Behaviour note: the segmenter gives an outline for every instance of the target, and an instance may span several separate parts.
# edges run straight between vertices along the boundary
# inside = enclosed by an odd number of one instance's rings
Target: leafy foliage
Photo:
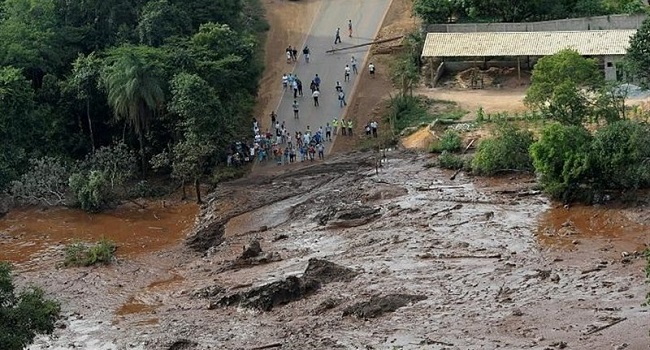
[[[110,199],[109,183],[106,177],[106,174],[97,170],[93,170],[88,173],[75,173],[69,177],[69,185],[80,207],[84,210],[90,212],[98,212],[106,206],[111,198]]]
[[[64,266],[89,266],[97,264],[109,264],[113,261],[116,248],[115,243],[107,239],[103,239],[92,245],[89,246],[81,242],[75,242],[65,247],[65,255]]]
[[[3,349],[10,350],[22,350],[31,343],[37,334],[49,334],[53,332],[55,322],[60,316],[60,307],[58,303],[45,297],[44,293],[41,289],[34,287],[27,288],[17,293],[14,286],[11,274],[11,266],[5,262],[0,262],[0,343]]]
[[[526,170],[532,170],[532,163],[529,153],[529,148],[533,141],[533,136],[531,132],[527,130],[522,130],[511,124],[502,123],[497,129],[494,136],[483,140],[479,144],[476,152],[471,164],[472,170],[478,174],[493,175],[501,171]]]
[[[603,78],[595,60],[582,57],[577,51],[566,49],[556,54],[541,58],[535,66],[532,77],[531,85],[526,94],[525,103],[532,107],[542,110],[551,118],[566,124],[577,125],[581,124],[587,116],[591,115],[591,110],[589,94],[597,90],[603,83]]]
[[[464,168],[465,164],[464,158],[460,155],[457,155],[445,150],[438,157],[438,163],[440,167],[447,169],[452,169],[454,170]]]
[[[650,81],[650,18],[646,18],[642,24],[642,25],[631,38],[625,59],[628,68],[633,75],[640,78],[647,85]]]
[[[47,205],[51,206],[65,204],[68,186],[69,169],[61,160],[51,157],[44,157],[30,160],[30,167],[28,171],[21,176],[20,180],[11,182],[10,193],[13,199],[18,202],[24,204]]]

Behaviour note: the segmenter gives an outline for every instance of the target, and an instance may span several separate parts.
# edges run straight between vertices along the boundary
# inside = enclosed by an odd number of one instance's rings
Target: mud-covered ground
[[[195,228],[183,243],[148,255],[119,260],[114,266],[85,269],[59,269],[53,266],[60,253],[50,250],[38,265],[20,275],[61,298],[67,316],[52,338],[40,338],[33,349],[107,349],[130,348],[161,349],[336,349],[648,349],[650,312],[641,305],[648,287],[644,283],[643,260],[635,254],[648,241],[645,225],[648,211],[641,207],[626,209],[555,207],[534,189],[533,178],[511,177],[488,181],[460,176],[450,181],[450,173],[430,167],[429,155],[406,151],[389,151],[377,175],[375,167],[376,154],[358,152],[275,174],[260,175],[225,184],[210,196]]]

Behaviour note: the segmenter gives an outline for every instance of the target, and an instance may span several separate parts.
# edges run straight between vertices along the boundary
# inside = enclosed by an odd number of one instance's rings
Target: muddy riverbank
[[[62,298],[68,317],[52,339],[39,339],[33,349],[78,347],[97,349],[139,348],[148,349],[248,349],[271,344],[283,349],[377,348],[432,349],[554,349],[559,348],[584,349],[647,348],[650,313],[641,304],[647,290],[643,274],[643,260],[636,254],[648,243],[644,208],[566,207],[550,203],[534,190],[534,178],[514,177],[486,181],[461,175],[451,182],[447,172],[428,167],[430,155],[404,151],[388,152],[385,166],[376,175],[373,154],[359,153],[337,156],[328,161],[282,173],[251,177],[223,185],[209,197],[197,224],[187,239],[153,253],[121,259],[114,266],[86,269],[59,269],[43,261],[36,268],[32,266],[20,277],[45,286],[47,291]],[[340,279],[313,276],[348,276]],[[324,262],[314,266],[310,259]]]

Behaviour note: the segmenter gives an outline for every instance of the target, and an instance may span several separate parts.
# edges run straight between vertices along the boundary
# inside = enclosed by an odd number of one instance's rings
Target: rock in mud
[[[306,269],[305,270],[303,278],[308,278],[316,280],[323,284],[334,282],[347,282],[353,279],[358,274],[354,270],[344,267],[326,260],[311,258]]]
[[[392,294],[384,296],[374,296],[368,301],[355,304],[346,308],[343,312],[343,316],[353,315],[359,318],[376,318],[388,312],[393,312],[400,308],[419,301],[427,299],[427,297],[422,295],[396,294]]]
[[[261,245],[259,241],[257,240],[253,240],[248,246],[244,247],[243,254],[239,257],[242,259],[247,259],[259,256],[262,251]]]
[[[367,224],[381,216],[380,212],[380,208],[356,204],[350,204],[352,205],[331,206],[325,209],[320,215],[316,216],[316,221],[321,225],[328,225],[331,227],[355,227]]]
[[[226,291],[223,287],[216,285],[211,285],[213,286],[209,286],[195,290],[192,294],[193,297],[207,299],[212,298]]]
[[[204,252],[211,248],[219,245],[224,241],[223,236],[225,232],[225,221],[208,221],[208,223],[199,229],[194,230],[191,236],[187,237],[186,244],[189,248],[199,252]]]
[[[312,311],[312,315],[319,315],[340,305],[342,301],[341,299],[333,298],[332,299],[331,297],[326,299],[322,302]]]
[[[278,281],[251,289],[242,293],[234,294],[221,299],[218,304],[224,306],[237,305],[241,307],[265,311],[269,311],[276,306],[286,304],[293,301],[299,300],[320,288],[320,283],[316,280],[305,278],[300,278],[295,276],[291,276],[283,280]]]
[[[325,283],[348,281],[355,277],[357,273],[352,270],[330,262],[325,260],[315,259],[310,259],[304,274],[300,277],[294,276],[290,276],[285,279],[261,286],[239,293],[226,296],[220,299],[217,304],[223,306],[237,305],[241,307],[266,311],[270,311],[274,306],[282,305],[299,300],[315,292]]]

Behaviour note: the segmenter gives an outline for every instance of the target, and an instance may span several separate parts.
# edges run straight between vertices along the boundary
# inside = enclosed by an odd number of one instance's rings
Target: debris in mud
[[[194,298],[200,298],[207,299],[212,298],[224,292],[225,288],[222,287],[217,285],[212,285],[206,287],[195,290],[192,294]]]
[[[189,350],[197,348],[198,344],[198,343],[195,342],[187,339],[182,339],[174,341],[170,344],[164,345],[162,348],[169,350]]]
[[[243,253],[242,254],[239,259],[248,259],[259,256],[259,255],[262,251],[261,245],[259,241],[260,240],[253,240],[248,246],[244,247]]]
[[[353,279],[358,274],[355,271],[323,259],[312,258],[309,261],[304,273],[304,277],[316,280],[321,283],[324,284],[335,282],[347,282]]]
[[[312,311],[312,315],[319,315],[323,313],[336,307],[341,304],[342,300],[340,299],[329,297],[322,302]]]
[[[396,294],[392,294],[384,296],[373,296],[369,301],[358,303],[347,308],[343,312],[343,316],[353,315],[359,318],[376,318],[388,312],[393,312],[398,309],[413,303],[427,299],[427,297],[422,295]]]
[[[285,279],[247,290],[243,292],[226,296],[220,299],[216,305],[225,306],[237,305],[241,307],[266,311],[270,311],[273,307],[286,304],[293,301],[299,300],[309,295],[319,289],[321,285],[333,282],[348,281],[356,276],[356,272],[352,270],[338,265],[325,260],[315,259],[311,259],[302,277],[290,276]]]
[[[194,232],[192,235],[187,238],[186,243],[187,246],[195,251],[204,252],[213,247],[217,246],[223,242],[223,236],[225,232],[225,223],[228,221],[214,221],[207,224]]]
[[[290,276],[285,279],[251,289],[247,291],[224,297],[218,301],[218,305],[225,306],[237,305],[241,307],[260,310],[261,311],[270,311],[273,307],[301,299],[320,288],[320,282],[310,279],[305,279],[294,276]]]
[[[321,225],[328,225],[331,227],[355,227],[367,224],[381,216],[379,208],[356,204],[344,205],[337,206],[331,206],[325,209],[323,213],[319,214],[315,219]]]

